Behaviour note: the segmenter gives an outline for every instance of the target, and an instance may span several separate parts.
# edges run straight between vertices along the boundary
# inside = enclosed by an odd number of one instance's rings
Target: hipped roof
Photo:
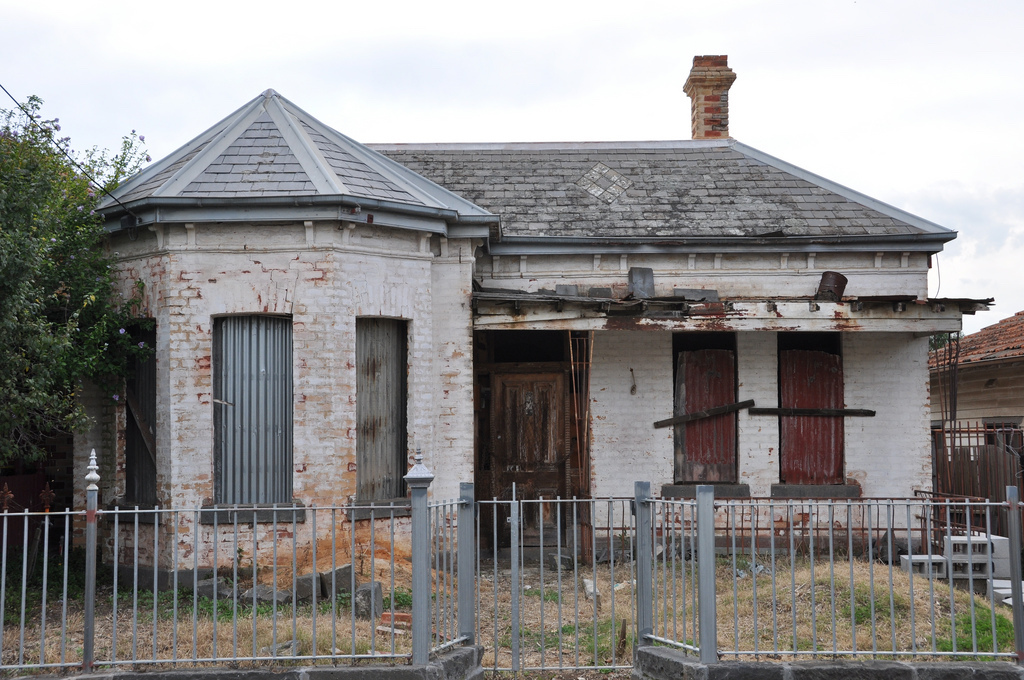
[[[955,232],[826,179],[732,139],[633,142],[466,144],[376,144],[371,147],[501,217],[500,245],[491,244],[492,251],[557,252],[577,246],[617,249],[646,244],[663,250],[674,243],[688,247],[747,247],[756,250],[844,247],[870,249],[886,242],[886,247],[929,252],[940,252],[943,243],[955,238]]]
[[[461,197],[329,127],[270,88],[162,160],[152,164],[117,188],[100,208],[112,230],[119,226],[115,219],[127,213],[139,216],[130,226],[151,221],[247,220],[279,219],[283,213],[294,219],[330,217],[330,207],[340,208],[338,216],[369,210],[391,212],[415,218],[400,226],[425,227],[424,218],[438,218],[448,223],[489,224],[498,218]]]

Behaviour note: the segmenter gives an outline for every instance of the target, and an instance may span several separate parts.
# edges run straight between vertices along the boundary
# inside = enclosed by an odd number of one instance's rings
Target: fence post
[[[636,577],[637,615],[637,647],[652,644],[648,637],[653,634],[653,563],[651,485],[645,481],[636,481],[635,488],[634,509],[636,528],[637,573]],[[614,550],[614,546],[609,546],[609,550]]]
[[[94,642],[95,628],[94,611],[95,603],[97,535],[98,484],[100,480],[95,449],[92,449],[85,479],[88,483],[86,490],[86,525],[84,605],[83,655],[82,670],[89,673],[93,672],[94,656]]]
[[[521,507],[520,502],[515,500],[515,489],[513,485],[513,499],[510,504],[510,538],[511,597],[510,611],[512,631],[511,636],[512,670],[514,674],[519,672],[521,663],[520,652],[520,637],[521,633],[520,616],[520,596],[522,585],[520,570],[520,554],[521,538],[520,531]]]
[[[1006,501],[1008,508],[1008,529],[1010,549],[1010,568],[1011,590],[1015,647],[1018,663],[1024,663],[1024,598],[1022,596],[1021,543],[1021,512],[1019,502],[1019,492],[1017,486],[1006,486]]]
[[[715,564],[714,486],[708,485],[698,485],[696,494],[697,498],[697,537],[698,583],[699,657],[702,664],[714,663],[718,662],[717,641],[717,620]]]
[[[475,574],[475,495],[473,483],[462,482],[460,486],[460,500],[457,529],[458,535],[457,556],[459,637],[466,638],[467,644],[473,644],[475,629],[475,604],[474,600]]]
[[[428,488],[435,477],[422,463],[422,453],[417,449],[414,466],[404,478],[411,493],[412,535],[412,664],[423,665],[428,661],[430,644],[430,575],[431,569],[429,513],[427,499]]]

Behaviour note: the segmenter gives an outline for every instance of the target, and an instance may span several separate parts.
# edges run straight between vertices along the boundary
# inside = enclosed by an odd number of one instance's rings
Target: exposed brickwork
[[[692,69],[684,85],[684,90],[691,100],[691,127],[693,139],[729,138],[729,119],[728,96],[729,90],[737,75],[727,66],[727,55],[717,56],[694,56]]]
[[[470,285],[473,262],[471,243],[443,244],[446,255],[436,258],[418,235],[381,228],[358,229],[346,234],[334,224],[317,224],[313,248],[307,244],[305,230],[284,225],[269,235],[246,225],[231,226],[161,227],[164,248],[159,247],[155,235],[114,243],[121,256],[125,290],[138,278],[146,283],[142,311],[155,310],[157,345],[157,481],[160,506],[191,509],[214,500],[214,441],[212,363],[213,319],[224,314],[288,314],[293,322],[293,497],[307,505],[346,504],[355,494],[355,334],[357,316],[376,316],[408,320],[408,439],[411,453],[420,446],[430,467],[446,469],[445,481],[432,491],[451,495],[461,481],[472,481],[472,394]],[[122,430],[124,413],[108,395],[93,395],[88,405],[101,424],[93,437],[83,438],[76,452],[79,468],[93,445],[100,454],[103,504],[124,495],[123,447],[110,434]],[[210,557],[213,527],[204,527],[201,562]],[[164,536],[165,557],[170,560],[172,542]],[[178,522],[191,527],[192,516],[187,512]],[[179,552],[179,560],[193,559]],[[435,318],[441,321],[435,336]]]

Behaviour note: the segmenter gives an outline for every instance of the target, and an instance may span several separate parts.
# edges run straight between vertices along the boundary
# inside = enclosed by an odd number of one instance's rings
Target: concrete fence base
[[[248,669],[229,669],[221,667],[198,668],[161,671],[134,672],[130,671],[98,671],[76,677],[92,680],[480,680],[484,672],[481,666],[483,648],[477,645],[457,648],[424,665],[384,665],[379,663],[352,665],[345,659],[340,666],[272,667]],[[45,680],[46,676],[33,675],[31,680]],[[70,676],[59,676],[63,680]]]
[[[713,664],[703,664],[679,651],[662,647],[645,646],[639,649],[635,658],[632,676],[635,680],[1024,680],[1024,668],[1009,663],[991,662],[956,663],[934,662],[910,662],[865,660],[787,662],[760,662],[724,661]]]

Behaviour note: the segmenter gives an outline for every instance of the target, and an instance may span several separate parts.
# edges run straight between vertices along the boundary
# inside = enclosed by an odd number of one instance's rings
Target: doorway
[[[478,500],[524,501],[522,530],[527,546],[542,534],[549,536],[566,529],[553,503],[541,502],[558,498],[586,497],[589,493],[589,396],[589,334],[561,331],[479,331],[475,336],[476,467],[475,479]],[[481,520],[497,524],[498,547],[506,547],[511,541],[503,512],[507,504],[499,504]],[[576,519],[581,526],[589,528],[589,517]]]

